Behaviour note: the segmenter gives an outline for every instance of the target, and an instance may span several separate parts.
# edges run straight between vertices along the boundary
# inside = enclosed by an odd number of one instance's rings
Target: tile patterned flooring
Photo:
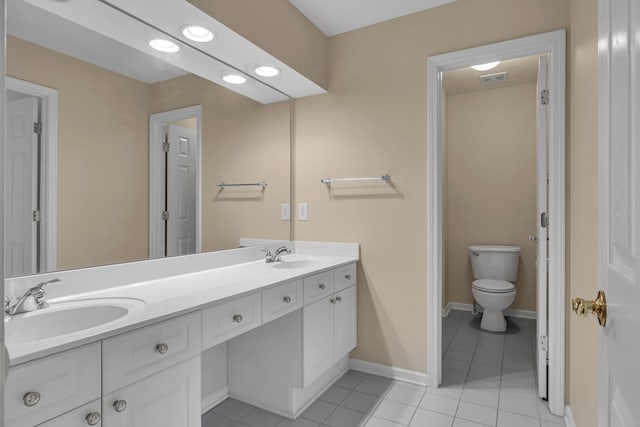
[[[564,425],[563,419],[550,414],[545,403],[537,398],[534,358],[535,320],[510,318],[507,332],[503,334],[480,331],[479,320],[467,312],[453,310],[443,321],[443,383],[440,388],[432,389],[351,370],[294,421],[231,399],[227,400],[202,416],[202,427],[400,427],[404,426],[417,427],[556,427]]]

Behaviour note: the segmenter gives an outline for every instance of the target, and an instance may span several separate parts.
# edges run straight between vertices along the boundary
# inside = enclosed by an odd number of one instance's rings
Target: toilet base
[[[495,311],[487,310],[485,307],[480,325],[481,329],[493,332],[505,332],[507,327],[507,323],[502,310]]]

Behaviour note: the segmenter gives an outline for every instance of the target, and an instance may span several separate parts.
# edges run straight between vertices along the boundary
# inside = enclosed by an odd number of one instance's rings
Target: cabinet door
[[[334,361],[346,355],[357,346],[357,319],[356,287],[352,286],[334,295],[335,296],[334,313]]]
[[[333,363],[333,305],[333,297],[325,297],[318,301],[303,308],[303,382],[305,387],[329,368]]]
[[[167,369],[103,397],[103,427],[201,427],[201,404],[200,355]],[[116,402],[121,404],[120,412],[116,411]]]
[[[42,424],[39,424],[38,427],[84,427],[91,426],[100,427],[102,426],[101,417],[101,402],[99,399],[95,401],[57,417]]]

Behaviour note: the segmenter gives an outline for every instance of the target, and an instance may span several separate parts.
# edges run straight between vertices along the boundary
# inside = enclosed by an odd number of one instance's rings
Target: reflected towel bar
[[[321,182],[329,187],[332,183],[337,182],[349,182],[372,181],[383,181],[387,183],[391,183],[391,177],[387,174],[381,176],[375,177],[348,178],[335,178],[333,179],[329,178],[321,179],[320,183]]]
[[[217,184],[217,188],[223,189],[227,187],[231,187],[250,186],[259,186],[263,188],[263,189],[267,187],[268,183],[265,181],[260,181],[262,182],[250,183],[226,183],[222,182]]]

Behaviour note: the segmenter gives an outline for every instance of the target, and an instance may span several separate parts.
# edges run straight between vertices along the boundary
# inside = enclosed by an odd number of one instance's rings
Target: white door
[[[334,361],[346,355],[357,346],[357,323],[356,314],[357,310],[356,303],[356,286],[352,286],[336,294],[334,298]]]
[[[536,213],[537,253],[536,260],[537,288],[536,292],[537,304],[536,312],[537,332],[537,355],[538,393],[540,398],[547,398],[547,338],[548,334],[547,299],[548,268],[547,257],[547,250],[548,240],[546,223],[547,213],[547,155],[547,106],[548,102],[547,55],[539,56],[537,84],[537,113],[536,117],[537,129],[536,141],[537,147],[536,152],[537,173],[536,190],[537,196]]]
[[[640,425],[640,367],[637,362],[640,351],[640,255],[640,160],[640,2],[633,0],[600,0],[599,15],[599,141],[600,145],[599,186],[599,274],[599,288],[605,292],[607,307],[606,325],[600,329],[600,397],[599,414],[601,427],[630,427]]]
[[[197,192],[196,188],[197,182],[197,131],[193,129],[170,124],[168,128],[168,137],[169,149],[167,163],[167,209],[169,213],[166,236],[167,242],[167,256],[171,256],[192,254],[196,252]]]
[[[38,121],[38,100],[34,97],[28,97],[7,102],[6,121],[5,220],[6,224],[5,245],[5,276],[11,276],[37,273],[37,224],[34,220],[33,213],[37,208],[38,192],[38,136],[34,131],[34,123]]]
[[[334,343],[333,332],[333,305],[331,296],[320,300],[303,308],[303,381],[305,386],[309,385],[313,380],[317,378],[333,364],[333,347]]]

